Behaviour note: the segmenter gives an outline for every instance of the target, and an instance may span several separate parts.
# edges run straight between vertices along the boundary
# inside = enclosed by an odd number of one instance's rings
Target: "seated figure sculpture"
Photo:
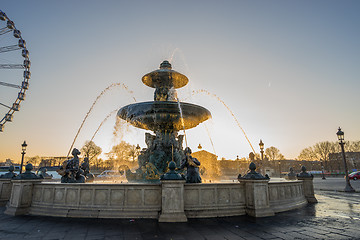
[[[52,179],[53,177],[53,175],[52,174],[48,174],[47,172],[47,168],[43,168],[43,170],[42,168],[40,172],[39,170],[40,174],[39,172],[38,175],[43,177],[45,179]]]
[[[26,179],[43,179],[43,177],[41,176],[39,176],[32,172],[30,171],[33,169],[33,165],[30,163],[29,163],[25,166],[25,170],[26,170],[24,173],[20,174],[13,179],[15,179],[19,180]]]
[[[199,173],[199,169],[200,163],[197,159],[192,157],[191,154],[192,152],[190,148],[188,147],[186,147],[184,151],[185,155],[185,160],[184,158],[181,164],[180,169],[187,168],[186,178],[186,182],[189,183],[201,183],[201,178]]]
[[[83,175],[85,176],[86,180],[86,182],[93,182],[95,177],[94,176],[90,171],[90,167],[89,158],[87,157],[85,157],[83,162],[80,167],[83,171]]]
[[[16,177],[17,175],[18,174],[14,173],[15,167],[13,166],[9,166],[9,170],[8,168],[9,172],[8,173],[1,175],[0,174],[0,178],[11,179]]]
[[[83,171],[79,166],[79,159],[78,155],[82,154],[81,153],[78,149],[74,148],[72,152],[73,158],[64,162],[63,164],[57,172],[61,175],[62,175],[61,180],[62,183],[85,183],[85,176],[83,175]]]

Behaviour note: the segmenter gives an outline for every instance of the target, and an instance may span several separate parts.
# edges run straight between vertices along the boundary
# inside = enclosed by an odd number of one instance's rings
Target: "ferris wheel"
[[[20,103],[25,100],[25,94],[29,87],[29,80],[31,75],[30,70],[31,63],[29,59],[29,52],[26,47],[26,41],[22,38],[21,33],[15,26],[14,22],[10,20],[4,12],[0,10],[0,132],[4,132],[4,125],[8,122],[12,122],[14,113],[20,110]]]

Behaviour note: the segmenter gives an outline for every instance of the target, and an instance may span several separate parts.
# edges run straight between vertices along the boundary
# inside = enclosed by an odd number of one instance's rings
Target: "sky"
[[[186,131],[188,146],[195,150],[200,143],[204,150],[215,153],[220,158],[233,159],[247,156],[252,150],[240,127],[244,130],[255,151],[259,152],[259,140],[263,140],[265,147],[276,146],[287,159],[295,159],[302,149],[322,141],[336,141],[336,130],[340,125],[345,133],[345,139],[352,141],[359,140],[360,130],[359,94],[360,84],[360,30],[360,1],[255,1],[101,1],[41,1],[2,1],[1,8],[20,30],[30,52],[31,68],[30,88],[19,112],[15,113],[13,122],[5,124],[4,132],[0,133],[0,161],[10,158],[16,161],[21,160],[21,144],[25,139],[28,145],[27,156],[62,156],[66,155],[83,120],[98,95],[114,82],[124,84],[127,88],[115,87],[105,92],[94,106],[73,147],[81,148],[85,141],[90,139],[100,124],[110,112],[132,103],[152,100],[154,89],[145,86],[140,80],[143,75],[158,68],[162,60],[169,60],[175,70],[184,74],[189,78],[189,85],[177,90],[180,100],[203,106],[212,112],[212,119]],[[118,140],[113,137],[115,115],[111,115],[95,137],[93,141],[107,153]],[[145,147],[144,130],[132,128],[122,138],[127,142]],[[17,93],[0,85],[0,102],[11,104]],[[22,72],[15,72],[9,78],[1,69],[0,78],[15,84],[22,83]],[[207,90],[210,94],[191,94],[200,89]],[[6,55],[0,55],[0,61],[9,61]],[[7,110],[0,107],[1,119]],[[215,96],[221,99],[228,107],[230,111]]]

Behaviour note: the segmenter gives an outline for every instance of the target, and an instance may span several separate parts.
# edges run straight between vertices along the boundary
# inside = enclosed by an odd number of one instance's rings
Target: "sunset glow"
[[[26,42],[31,57],[31,77],[29,90],[20,110],[0,135],[0,162],[8,158],[19,161],[21,157],[21,145],[24,140],[28,143],[27,156],[66,156],[73,146],[80,149],[86,141],[91,139],[103,149],[103,153],[109,152],[118,140],[113,134],[116,118],[116,110],[128,104],[153,100],[154,90],[144,85],[141,77],[157,68],[163,60],[170,60],[174,70],[187,76],[190,83],[177,91],[180,100],[202,106],[211,112],[213,118],[186,132],[187,143],[195,152],[199,143],[205,151],[215,152],[219,158],[234,159],[238,156],[247,157],[252,150],[259,154],[258,142],[262,139],[266,147],[276,146],[287,159],[295,159],[302,149],[322,141],[336,141],[336,130],[340,125],[346,133],[346,139],[350,141],[359,140],[360,128],[360,114],[358,110],[360,82],[359,78],[360,34],[358,30],[360,1],[183,1],[179,2],[159,1],[71,1],[9,1],[1,5],[1,9],[15,22]],[[125,141],[145,147],[144,130],[129,127],[129,131],[121,137]],[[0,98],[7,98],[10,93],[0,86]],[[8,73],[0,73],[0,78],[4,80]]]

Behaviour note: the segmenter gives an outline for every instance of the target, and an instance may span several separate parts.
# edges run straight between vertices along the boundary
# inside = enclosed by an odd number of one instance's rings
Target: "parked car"
[[[349,174],[349,179],[351,180],[355,180],[360,179],[360,171],[356,172],[354,172]]]
[[[98,178],[103,179],[120,178],[122,176],[119,171],[113,170],[106,170],[104,171],[100,174],[96,177]]]

